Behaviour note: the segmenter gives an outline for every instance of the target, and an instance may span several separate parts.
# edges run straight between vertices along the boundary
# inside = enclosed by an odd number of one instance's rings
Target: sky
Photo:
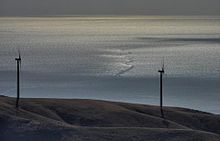
[[[220,15],[220,0],[0,0],[0,16],[29,16],[34,15],[38,16],[57,15]]]

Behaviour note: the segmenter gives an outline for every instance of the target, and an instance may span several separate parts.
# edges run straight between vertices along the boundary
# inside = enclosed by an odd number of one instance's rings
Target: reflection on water
[[[165,78],[165,105],[181,106],[213,112],[220,113],[217,107],[220,107],[220,90],[219,86],[220,78],[220,18],[214,17],[197,18],[183,17],[179,18],[173,17],[158,17],[158,18],[146,17],[61,17],[56,18],[0,18],[0,92],[5,95],[11,96],[15,96],[15,63],[14,59],[17,55],[16,50],[20,49],[23,57],[22,64],[22,96],[27,97],[91,98],[113,100],[138,103],[157,104],[159,96],[158,93],[158,75],[157,71],[160,67],[162,58],[165,58],[166,71]]]

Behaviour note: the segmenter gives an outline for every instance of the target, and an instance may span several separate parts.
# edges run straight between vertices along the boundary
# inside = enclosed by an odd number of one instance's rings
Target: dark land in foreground
[[[189,109],[170,107],[165,107],[164,110],[165,119],[160,117],[160,111],[159,107],[155,106],[135,104],[124,103],[93,100],[83,100],[75,99],[71,100],[59,99],[20,99],[20,107],[18,111],[16,111],[15,104],[15,98],[0,96],[0,140],[3,141],[220,141],[220,115],[216,115]]]

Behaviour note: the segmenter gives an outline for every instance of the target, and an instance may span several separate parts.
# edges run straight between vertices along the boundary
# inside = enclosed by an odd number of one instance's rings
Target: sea
[[[163,76],[163,90],[164,106],[182,107],[220,114],[220,16],[79,16],[76,15],[72,16],[36,17],[0,17],[0,95],[16,97],[16,63],[15,59],[20,51],[22,60],[20,73],[21,77],[20,84],[22,98],[52,98],[75,99],[93,99],[124,102],[155,105],[159,105],[160,98],[159,91],[159,75],[158,71],[164,63],[165,72]]]

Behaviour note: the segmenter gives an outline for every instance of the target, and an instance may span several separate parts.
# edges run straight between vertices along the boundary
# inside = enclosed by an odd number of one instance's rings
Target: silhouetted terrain
[[[188,109],[168,107],[164,108],[165,120],[160,117],[160,112],[159,107],[155,106],[114,102],[91,100],[80,100],[76,99],[72,100],[56,99],[20,99],[20,107],[19,111],[16,111],[15,104],[15,98],[0,96],[0,141],[74,141],[152,141],[214,141],[220,141],[220,116],[208,113]]]

